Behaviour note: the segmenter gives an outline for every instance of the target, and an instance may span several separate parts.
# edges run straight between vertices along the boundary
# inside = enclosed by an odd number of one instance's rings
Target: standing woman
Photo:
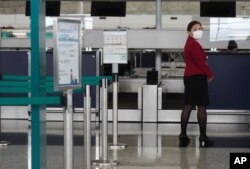
[[[200,133],[199,142],[200,140],[200,146],[212,146],[212,141],[208,138],[206,134],[207,116],[206,111],[206,107],[209,103],[208,92],[208,82],[212,81],[213,77],[214,77],[212,72],[208,66],[206,62],[206,55],[203,49],[198,40],[202,38],[202,26],[200,22],[196,21],[193,21],[188,24],[187,28],[188,36],[184,49],[184,59],[186,64],[184,76],[184,84],[185,88],[184,101],[185,104],[181,116],[181,132],[179,136],[180,142],[180,146],[186,146],[191,142],[187,135],[186,130],[192,108],[194,106],[198,106],[197,118],[199,123]]]

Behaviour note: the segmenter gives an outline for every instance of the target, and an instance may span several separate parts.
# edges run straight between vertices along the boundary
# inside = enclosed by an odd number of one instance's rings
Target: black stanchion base
[[[105,168],[106,167],[115,166],[119,165],[119,162],[117,161],[101,160],[94,160],[93,162],[92,160],[92,165],[96,167]]]
[[[126,144],[120,143],[115,144],[111,143],[110,145],[109,143],[109,149],[114,150],[123,150],[127,148],[128,146]]]
[[[8,141],[0,141],[0,148],[7,148],[10,144]]]

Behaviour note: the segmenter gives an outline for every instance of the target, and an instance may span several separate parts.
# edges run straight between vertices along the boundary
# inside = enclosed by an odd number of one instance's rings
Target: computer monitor
[[[46,1],[46,16],[60,16],[60,9],[61,5],[60,1]],[[26,1],[25,17],[26,16],[30,16],[30,1]]]
[[[203,17],[235,17],[236,15],[236,2],[230,1],[203,1],[205,2],[200,2],[200,16]]]
[[[91,16],[113,17],[125,17],[126,15],[126,3],[125,1],[121,2],[103,1],[93,1],[91,4]]]

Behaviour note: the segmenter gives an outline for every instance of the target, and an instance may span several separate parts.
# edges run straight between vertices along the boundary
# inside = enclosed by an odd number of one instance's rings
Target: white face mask
[[[202,38],[203,32],[200,30],[196,30],[198,31],[195,31],[192,33],[194,38],[197,39],[197,40]]]

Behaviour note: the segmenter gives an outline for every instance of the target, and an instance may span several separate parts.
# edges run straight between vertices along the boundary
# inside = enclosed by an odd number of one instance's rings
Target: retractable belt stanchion
[[[86,94],[84,98],[84,169],[91,169],[91,104],[90,89],[90,85],[86,85]]]
[[[102,79],[102,99],[102,112],[101,110],[102,116],[101,114],[102,118],[102,160],[96,160],[92,162],[93,165],[97,167],[103,167],[114,166],[118,164],[116,161],[109,161],[108,158],[108,106],[107,108],[108,102],[107,91],[108,83],[107,79]]]
[[[127,145],[122,143],[118,143],[118,64],[112,64],[113,82],[113,143],[109,144],[110,149],[115,150],[121,150],[126,148],[127,146]]]
[[[122,143],[118,143],[118,74],[116,73],[114,74],[113,75],[113,143],[109,144],[110,149],[117,150],[121,150],[126,148],[127,146],[127,145]]]
[[[72,89],[67,89],[65,93],[66,95],[66,101],[64,102],[68,103],[66,105],[64,116],[64,169],[73,169],[73,108],[72,93]]]

